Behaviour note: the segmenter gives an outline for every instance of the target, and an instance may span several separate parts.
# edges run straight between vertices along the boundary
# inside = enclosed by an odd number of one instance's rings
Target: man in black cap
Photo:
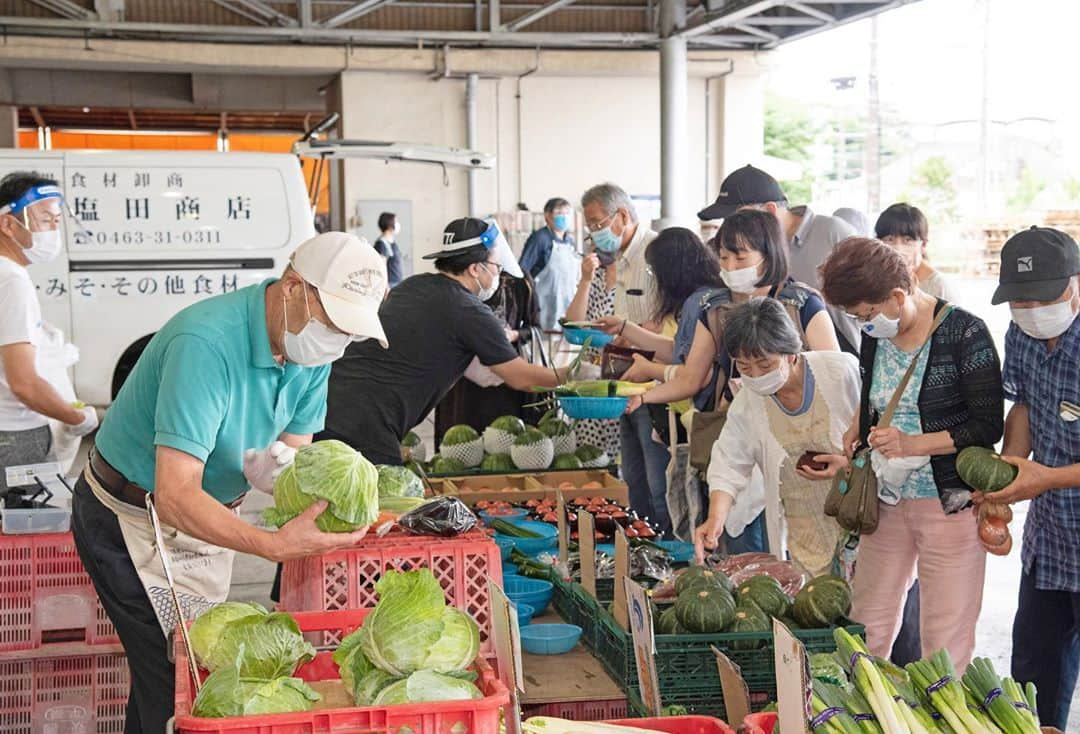
[[[752,208],[771,212],[777,217],[788,243],[789,272],[794,279],[816,288],[820,288],[818,269],[837,243],[857,234],[850,224],[837,217],[816,214],[806,205],[789,209],[786,196],[779,184],[770,174],[751,165],[747,165],[731,173],[723,182],[716,201],[698,213],[699,220],[710,221],[723,219],[741,209]],[[857,327],[853,320],[844,316],[842,310],[829,307],[842,349],[857,355],[861,337]]]
[[[376,464],[401,464],[400,443],[406,432],[421,422],[462,375],[475,356],[509,386],[523,391],[533,386],[553,387],[566,378],[565,368],[557,371],[533,365],[522,359],[508,340],[504,326],[485,303],[499,285],[501,271],[515,260],[494,222],[472,218],[455,220],[446,226],[440,251],[424,257],[433,260],[437,272],[414,275],[396,286],[379,309],[379,318],[385,328],[389,349],[367,348],[364,342],[354,343],[333,366],[329,383],[326,430],[316,438],[343,440]]]
[[[1049,228],[1033,227],[1011,237],[1002,249],[999,282],[992,303],[1009,302],[1013,321],[1006,335],[1003,383],[1006,398],[1015,403],[1007,415],[1002,456],[1020,469],[1017,478],[1007,487],[991,495],[975,496],[976,501],[1015,502],[1031,499],[1023,532],[1022,569],[1018,608],[1013,627],[1012,676],[1017,680],[1036,683],[1040,723],[1065,731],[1080,664],[1080,515],[1080,318],[1080,250],[1068,234]]]

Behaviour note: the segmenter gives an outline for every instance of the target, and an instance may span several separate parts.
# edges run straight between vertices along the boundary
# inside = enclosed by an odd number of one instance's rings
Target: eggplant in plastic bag
[[[414,534],[453,537],[471,530],[479,523],[478,518],[465,504],[455,497],[442,496],[432,500],[398,518],[399,526]]]

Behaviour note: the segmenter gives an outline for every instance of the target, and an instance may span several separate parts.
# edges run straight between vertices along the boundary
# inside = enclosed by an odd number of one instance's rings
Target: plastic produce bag
[[[399,526],[414,534],[453,537],[471,530],[479,523],[478,518],[468,507],[457,498],[444,496],[433,500],[401,516],[398,520]]]

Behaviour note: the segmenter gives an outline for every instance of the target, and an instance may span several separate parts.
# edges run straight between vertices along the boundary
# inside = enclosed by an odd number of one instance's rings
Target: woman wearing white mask
[[[829,480],[846,462],[841,441],[857,410],[859,390],[858,364],[854,356],[840,352],[804,352],[800,335],[781,302],[767,298],[756,298],[727,312],[724,321],[724,341],[741,373],[742,387],[731,404],[723,430],[714,447],[707,478],[710,491],[709,518],[696,530],[695,543],[699,559],[716,546],[730,512],[754,492],[749,479],[756,468],[764,477],[765,513],[772,552],[783,559],[785,552],[812,576],[839,571],[837,560],[843,532],[834,519],[823,515],[824,500],[830,485]]]
[[[993,447],[1003,432],[1003,387],[997,351],[986,325],[977,317],[923,292],[915,285],[909,264],[900,253],[876,239],[850,238],[838,244],[821,269],[825,299],[857,319],[865,335],[859,360],[864,377],[859,415],[844,436],[844,448],[849,457],[859,444],[871,446],[881,508],[878,530],[861,538],[854,582],[853,618],[865,624],[871,654],[887,657],[899,628],[904,597],[917,573],[922,592],[920,621],[923,655],[946,647],[960,670],[969,662],[975,642],[974,628],[981,606],[985,557],[969,507],[972,491],[956,474],[956,453],[968,446]],[[899,390],[899,400],[890,426],[880,430],[875,423]]]
[[[30,172],[15,172],[0,180],[0,497],[6,492],[4,467],[41,463],[54,457],[49,420],[58,421],[73,440],[94,431],[98,424],[96,412],[90,407],[79,408],[42,375],[43,352],[62,346],[62,336],[44,322],[34,286],[27,270],[27,265],[54,260],[63,249],[63,197],[55,181]],[[53,345],[58,335],[61,345]]]
[[[644,404],[668,403],[693,398],[697,410],[720,409],[730,403],[737,389],[739,372],[724,342],[719,316],[726,310],[757,297],[774,297],[784,306],[801,337],[804,349],[811,351],[840,351],[835,330],[822,298],[812,288],[789,278],[786,248],[778,220],[768,212],[748,209],[736,213],[725,219],[712,245],[719,258],[724,285],[702,310],[694,331],[691,347],[683,362],[670,371],[662,364],[649,362],[639,357],[623,379],[639,381],[661,378],[666,381],[640,398]],[[765,505],[764,488],[757,479],[737,507],[727,517],[725,548],[730,553],[765,551],[769,548],[763,511]],[[656,344],[656,337],[628,322],[624,327],[621,322],[611,328],[621,329],[625,337],[640,347],[664,353]]]

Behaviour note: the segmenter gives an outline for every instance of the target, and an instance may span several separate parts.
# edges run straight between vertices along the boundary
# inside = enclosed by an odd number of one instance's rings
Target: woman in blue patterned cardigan
[[[981,607],[985,560],[973,513],[963,511],[970,503],[971,488],[964,484],[956,472],[956,453],[970,445],[993,447],[1003,432],[1003,392],[999,359],[988,328],[981,319],[919,290],[901,254],[876,239],[852,238],[839,243],[821,268],[824,298],[858,320],[864,334],[860,357],[862,380],[861,403],[857,420],[844,439],[849,455],[859,444],[870,445],[879,488],[880,522],[876,532],[861,539],[853,587],[853,617],[867,626],[867,643],[873,655],[887,657],[899,628],[905,593],[917,575],[921,588],[921,631],[924,656],[946,647],[960,670],[967,666],[975,646],[975,624]],[[890,426],[883,429],[876,425],[913,360],[916,366]],[[932,325],[941,309],[951,309],[932,335]]]

